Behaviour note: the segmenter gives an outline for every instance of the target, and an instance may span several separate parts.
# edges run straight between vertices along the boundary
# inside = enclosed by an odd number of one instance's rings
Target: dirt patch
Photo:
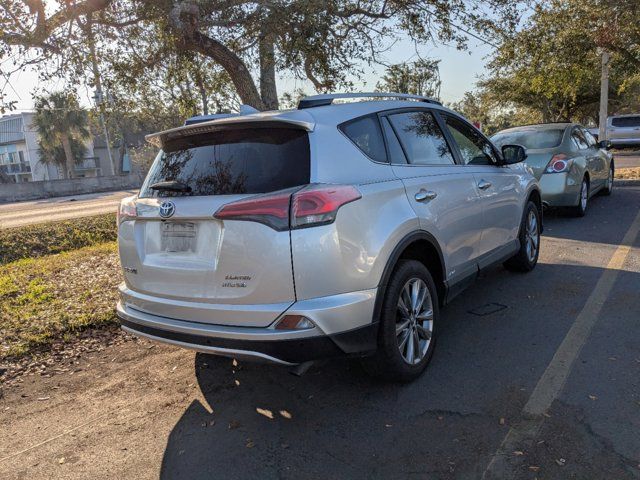
[[[640,179],[640,167],[634,167],[630,168],[617,168],[615,172],[615,178],[622,180],[636,180]]]

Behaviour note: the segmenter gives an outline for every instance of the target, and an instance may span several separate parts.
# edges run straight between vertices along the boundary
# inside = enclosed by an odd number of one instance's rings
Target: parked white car
[[[522,163],[526,154],[521,146],[505,145],[501,151],[461,116],[428,98],[395,94],[346,94],[306,97],[295,110],[258,113],[201,121],[153,135],[148,139],[161,149],[138,195],[123,201],[119,210],[119,251],[125,279],[117,309],[124,330],[149,338],[218,355],[266,360],[290,366],[326,356],[347,355],[363,357],[370,372],[404,382],[418,377],[432,356],[440,319],[439,308],[464,289],[485,268],[502,261],[510,270],[531,271],[538,261],[543,207],[538,184]],[[335,104],[334,99],[366,97],[376,100]]]

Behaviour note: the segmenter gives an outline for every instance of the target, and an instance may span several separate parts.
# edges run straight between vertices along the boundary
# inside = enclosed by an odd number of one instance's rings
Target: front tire
[[[612,191],[613,191],[615,170],[613,161],[612,163],[611,161],[607,182],[602,191],[602,195],[607,196],[611,195]]]
[[[541,231],[540,213],[534,202],[529,201],[524,211],[519,233],[520,247],[519,251],[512,257],[504,263],[504,267],[511,271],[524,272],[528,272],[534,269],[538,261],[540,246],[540,229]]]
[[[408,382],[417,378],[423,371],[431,359],[435,345],[435,328],[439,318],[438,297],[434,281],[428,269],[420,262],[413,260],[400,260],[391,276],[386,290],[381,313],[378,337],[378,347],[374,356],[364,359],[365,369],[371,374],[394,382]]]

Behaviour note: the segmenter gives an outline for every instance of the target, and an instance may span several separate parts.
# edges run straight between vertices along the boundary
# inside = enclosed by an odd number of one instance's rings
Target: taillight
[[[567,158],[566,154],[557,154],[552,157],[545,170],[545,173],[560,173],[569,171],[571,167],[573,160]]]
[[[215,218],[223,220],[240,220],[258,222],[266,225],[278,231],[288,230],[289,226],[290,191],[273,194],[260,195],[230,203],[223,206],[214,214]]]
[[[135,197],[128,197],[122,200],[117,211],[117,225],[125,221],[135,219],[137,216],[137,209],[135,201]]]
[[[332,223],[335,219],[339,208],[346,204],[361,198],[360,192],[354,186],[341,186],[311,185],[293,195],[291,213],[291,228],[301,228]]]
[[[318,184],[265,195],[260,195],[230,203],[221,207],[213,216],[222,220],[237,220],[252,221],[264,224],[278,231],[304,228],[332,223],[335,219],[339,208],[348,203],[361,198],[360,192],[352,186]]]

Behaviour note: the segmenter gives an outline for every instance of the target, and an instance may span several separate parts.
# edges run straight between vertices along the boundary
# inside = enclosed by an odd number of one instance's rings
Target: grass
[[[60,339],[68,339],[74,334],[87,328],[116,323],[115,306],[117,298],[117,286],[121,281],[116,242],[109,242],[99,245],[87,247],[64,253],[37,258],[22,259],[0,266],[0,361],[14,359],[45,349],[50,343]]]
[[[640,179],[640,167],[630,167],[628,168],[616,168],[615,173],[615,178],[618,179],[631,180],[635,180]]]
[[[117,233],[115,215],[113,213],[56,222],[10,228],[0,229],[0,266],[17,260],[37,257],[69,251],[80,248],[116,240]]]

